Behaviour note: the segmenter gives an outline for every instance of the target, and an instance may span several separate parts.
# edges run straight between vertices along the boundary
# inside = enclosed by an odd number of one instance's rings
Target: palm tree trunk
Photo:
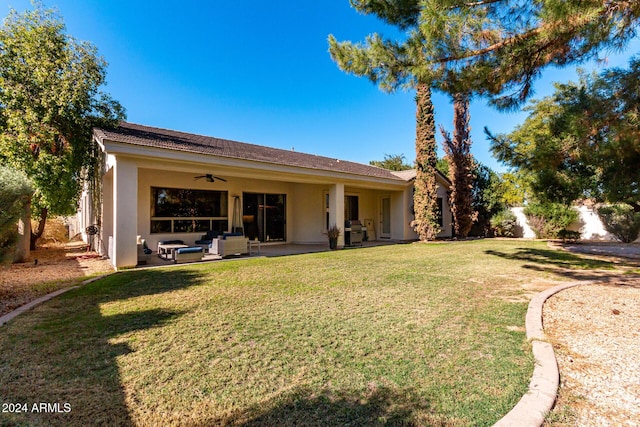
[[[421,240],[433,240],[440,231],[438,221],[437,200],[436,165],[437,156],[436,149],[434,109],[431,99],[431,88],[423,83],[417,84],[416,103],[416,165],[417,173],[414,185],[414,220],[411,224]]]

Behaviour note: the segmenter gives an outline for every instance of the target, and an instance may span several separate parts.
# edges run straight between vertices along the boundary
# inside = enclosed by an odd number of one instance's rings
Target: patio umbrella
[[[232,227],[232,233],[242,233],[244,236],[244,232],[241,214],[240,197],[238,196],[234,196],[233,208]]]

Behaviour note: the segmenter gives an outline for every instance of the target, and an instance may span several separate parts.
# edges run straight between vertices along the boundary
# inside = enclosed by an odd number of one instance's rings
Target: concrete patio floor
[[[215,255],[206,254],[202,260],[193,262],[212,262],[235,259],[242,259],[260,257],[275,257],[295,255],[330,251],[329,244],[328,243],[310,244],[296,244],[292,243],[268,244],[261,244],[259,252],[257,247],[253,247],[250,255],[246,254],[239,256],[234,256],[225,258]],[[174,261],[161,258],[154,252],[139,264],[136,268],[177,265]],[[357,250],[363,248],[389,245],[406,244],[406,241],[388,240],[378,240],[374,241],[363,242],[362,246],[349,246],[338,250]],[[192,262],[182,262],[179,264],[187,264]]]

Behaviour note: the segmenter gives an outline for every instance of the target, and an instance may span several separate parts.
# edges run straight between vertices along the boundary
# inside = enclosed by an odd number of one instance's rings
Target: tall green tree
[[[587,197],[614,203],[625,203],[633,207],[636,212],[640,212],[640,119],[640,60],[632,59],[629,69],[610,69],[598,75],[582,75],[578,83],[557,84],[553,95],[532,103],[527,110],[531,112],[523,124],[507,135],[491,136],[493,153],[502,161],[532,177],[531,187],[541,202],[556,202],[568,204],[577,199]]]
[[[500,174],[499,186],[500,202],[506,207],[519,206],[523,206],[529,192],[530,182],[529,184],[529,179],[526,175],[516,172],[508,172]]]
[[[454,225],[455,237],[466,238],[471,230],[474,222],[477,218],[477,213],[473,208],[473,173],[474,165],[473,158],[470,152],[471,142],[469,124],[469,97],[457,93],[454,97],[454,130],[453,137],[441,125],[440,129],[443,136],[443,145],[449,167],[448,168],[449,176],[452,186],[449,198]]]
[[[489,236],[491,229],[490,219],[497,213],[504,210],[505,206],[502,200],[502,181],[499,175],[488,167],[473,159],[472,180],[472,206],[476,216],[470,235],[481,236]]]
[[[407,163],[404,154],[399,154],[393,155],[389,154],[385,154],[383,160],[379,161],[373,160],[369,162],[369,164],[375,166],[383,168],[388,170],[395,171],[399,171],[412,169],[412,166]]]
[[[370,35],[363,43],[339,42],[331,35],[329,39],[330,51],[342,68],[357,75],[365,76],[385,89],[394,89],[401,86],[413,87],[417,81],[442,89],[449,93],[472,93],[491,97],[493,104],[503,109],[519,106],[531,95],[533,83],[547,65],[563,66],[592,58],[605,48],[621,49],[635,36],[640,14],[640,1],[566,0],[498,0],[478,1],[456,0],[350,0],[352,6],[361,13],[374,15],[405,32],[400,41],[386,39],[378,34]]]
[[[106,63],[89,42],[80,42],[66,34],[63,21],[54,11],[45,9],[39,3],[35,3],[35,9],[21,14],[12,9],[0,29],[0,159],[5,163],[24,172],[31,180],[35,188],[31,205],[39,224],[31,239],[32,250],[44,229],[48,215],[65,215],[74,213],[83,184],[88,177],[97,174],[99,156],[92,143],[92,127],[97,126],[111,126],[124,117],[124,110],[119,103],[99,89],[105,84]]]

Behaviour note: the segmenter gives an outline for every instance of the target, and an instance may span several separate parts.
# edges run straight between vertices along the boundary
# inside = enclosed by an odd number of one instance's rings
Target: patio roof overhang
[[[373,176],[360,175],[351,173],[279,164],[218,156],[207,154],[136,145],[105,139],[94,138],[108,156],[115,158],[127,158],[134,161],[141,168],[174,172],[199,174],[213,173],[219,176],[241,178],[248,178],[296,183],[321,184],[333,184],[339,182],[351,187],[366,188],[389,191],[401,191],[412,185],[412,181],[408,181],[397,177],[391,179]]]

